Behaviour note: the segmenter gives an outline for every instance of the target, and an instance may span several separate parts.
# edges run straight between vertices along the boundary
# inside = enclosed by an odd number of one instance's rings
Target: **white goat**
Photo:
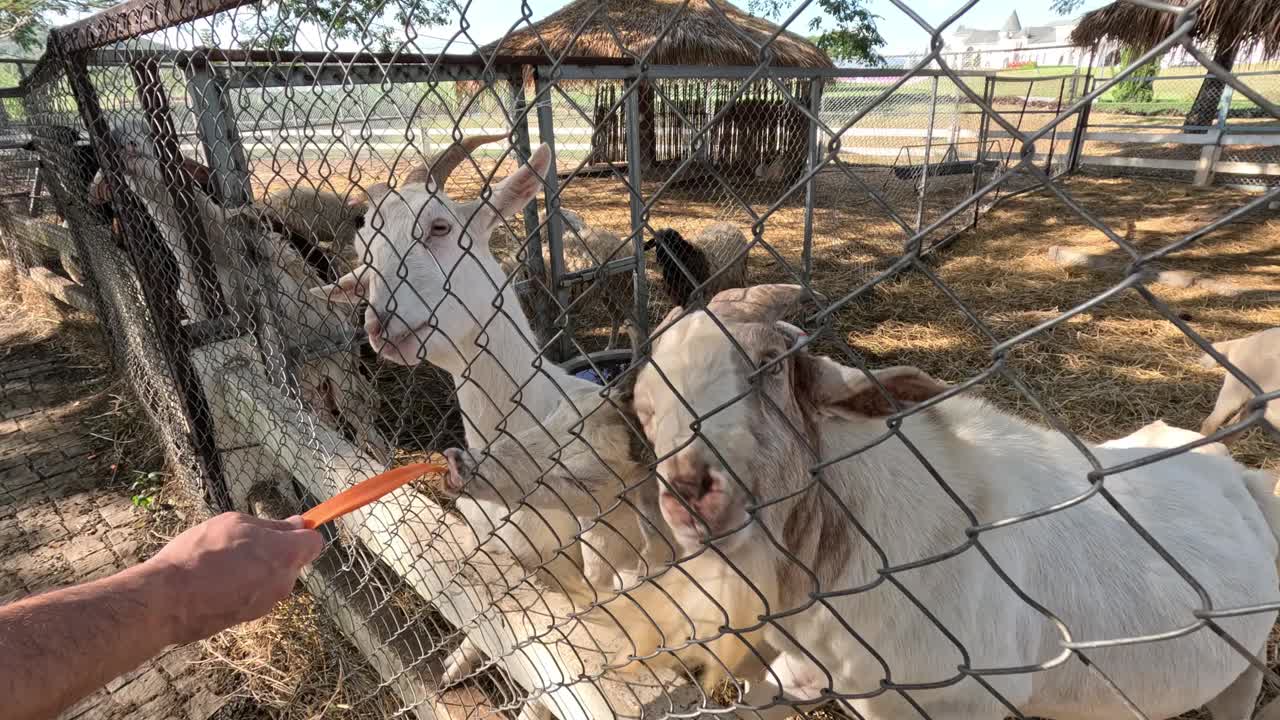
[[[344,259],[348,268],[360,262],[354,253],[354,240],[367,212],[366,199],[361,192],[345,197],[331,191],[299,185],[274,191],[266,196],[261,203],[269,220],[277,221],[299,235],[309,238],[330,256]]]
[[[468,453],[454,448],[444,451],[451,470],[447,488],[454,493],[512,503],[514,499],[542,512],[568,507],[585,527],[601,527],[596,536],[613,535],[612,553],[599,551],[617,570],[627,591],[626,597],[603,597],[586,619],[602,625],[623,629],[630,642],[613,662],[625,666],[626,655],[652,656],[659,647],[686,647],[674,653],[685,667],[702,666],[701,684],[710,692],[728,674],[740,674],[752,658],[747,644],[732,634],[721,635],[721,628],[750,625],[765,609],[764,603],[738,603],[724,609],[721,598],[739,601],[753,592],[743,578],[716,553],[704,553],[683,561],[666,525],[658,518],[657,493],[637,438],[637,423],[627,410],[629,399],[624,392],[613,399],[602,399],[598,388],[568,390],[556,410],[539,427],[502,437],[487,448],[485,462],[478,468]],[[639,578],[645,578],[644,585],[634,587]],[[679,568],[667,570],[678,559]]]
[[[219,286],[230,312],[246,321],[253,321],[251,293],[262,289],[261,280],[268,279],[276,285],[273,299],[283,315],[276,319],[289,340],[308,339],[308,334],[324,339],[340,339],[351,334],[351,320],[334,312],[304,289],[319,282],[315,271],[291,245],[272,232],[261,217],[262,209],[255,205],[229,210],[220,206],[199,189],[193,188],[193,199],[208,241]],[[194,273],[195,264],[181,218],[172,201],[154,146],[145,131],[124,126],[113,129],[127,186],[147,210],[165,242],[175,256],[179,270],[179,299],[192,321],[210,317],[199,288],[201,281]],[[355,352],[345,349],[306,361],[300,369],[298,380],[305,401],[338,428],[345,426],[363,446],[381,456],[390,448],[375,428],[377,394],[360,370]],[[90,195],[98,199],[109,198],[108,186],[100,172],[90,188]],[[267,278],[257,276],[258,268],[246,259],[255,255],[264,261]]]
[[[483,449],[503,435],[540,427],[541,419],[550,415],[565,391],[599,387],[541,359],[528,320],[521,311],[515,293],[487,244],[495,226],[533,199],[550,167],[550,149],[541,146],[525,165],[494,187],[489,202],[458,203],[439,190],[454,167],[476,146],[506,136],[476,136],[454,145],[432,164],[430,172],[418,171],[396,192],[382,184],[369,189],[370,211],[355,244],[367,263],[315,293],[336,302],[367,302],[365,325],[371,346],[385,359],[411,366],[426,361],[449,372],[454,378],[469,446]],[[534,512],[492,499],[463,497],[456,504],[485,548],[511,552],[526,568],[544,568],[572,590],[576,575],[583,572],[593,588],[613,588],[619,583],[609,564],[588,551],[581,570],[570,566],[583,551],[575,538],[582,528],[568,509]],[[606,537],[586,545],[597,548],[611,541]]]
[[[1148,448],[1171,449],[1205,438],[1204,434],[1171,426],[1161,420],[1157,420],[1124,437],[1100,443],[1098,447],[1111,448]],[[1230,457],[1230,452],[1224,444],[1216,442],[1193,448],[1193,452]]]
[[[719,294],[706,309],[666,323],[635,386],[635,407],[659,460],[661,512],[686,548],[710,542],[735,557],[754,555],[773,565],[778,585],[764,637],[781,655],[753,691],[769,702],[774,681],[790,700],[815,700],[824,691],[867,694],[849,702],[863,718],[931,717],[940,720],[1000,720],[1013,708],[1027,716],[1075,720],[1133,717],[1130,708],[1091,669],[1104,671],[1149,718],[1167,718],[1206,704],[1217,720],[1243,720],[1251,715],[1262,673],[1206,628],[1161,640],[1084,649],[1088,664],[1064,655],[1064,643],[1130,638],[1193,626],[1203,598],[1103,498],[1094,496],[1029,520],[983,530],[977,537],[984,553],[966,547],[973,527],[1052,508],[1088,491],[1091,466],[1063,436],[1006,414],[981,400],[960,394],[901,418],[900,435],[885,421],[900,409],[935,399],[950,388],[912,367],[894,367],[867,374],[796,348],[803,334],[778,320],[779,310],[804,296],[798,286],[762,286]],[[1105,477],[1105,490],[1201,584],[1214,610],[1276,602],[1279,511],[1274,477],[1210,454],[1188,453]],[[1276,611],[1216,617],[1216,624],[1262,660]],[[1039,673],[979,674],[1009,705],[956,669],[1011,669],[1045,663],[1054,667]],[[1117,466],[1150,453],[1140,449],[1091,448],[1103,467]],[[1049,617],[1018,597],[983,556],[987,553],[1014,585],[1054,615]],[[880,692],[884,682],[920,684],[904,692]],[[709,316],[712,312],[729,329],[745,356]],[[946,480],[945,491],[920,459]]]
[[[453,375],[470,448],[482,449],[512,434],[533,445],[529,432],[549,443],[561,441],[542,426],[565,397],[599,393],[599,387],[541,359],[528,320],[522,312],[514,290],[487,245],[495,227],[533,199],[550,168],[550,148],[540,146],[527,163],[493,188],[489,201],[456,202],[440,190],[452,169],[476,146],[505,136],[481,136],[464,139],[395,192],[383,184],[369,189],[370,207],[366,222],[355,243],[366,264],[314,293],[340,303],[368,302],[364,321],[371,347],[388,360],[410,366],[426,361]],[[560,587],[573,593],[612,591],[627,581],[618,570],[635,570],[639,559],[634,557],[640,520],[622,509],[604,521],[585,528],[565,503],[537,508],[522,500],[534,492],[539,477],[517,474],[510,492],[478,492],[459,497],[456,504],[475,534],[481,551],[511,552],[526,568],[542,568],[555,577]],[[480,657],[475,644],[465,641],[449,660],[444,677],[446,683],[464,676]],[[620,546],[633,557],[625,558],[611,550]]]
[[[1215,343],[1213,347],[1254,381],[1264,393],[1280,390],[1280,328],[1272,328],[1241,338]],[[1255,396],[1235,376],[1228,372],[1218,396],[1214,409],[1201,425],[1201,432],[1208,435],[1216,431],[1222,426],[1242,419],[1246,404]],[[1274,400],[1268,403],[1264,418],[1280,431],[1280,400]],[[1201,358],[1201,365],[1207,367],[1217,367],[1216,361],[1205,353]]]

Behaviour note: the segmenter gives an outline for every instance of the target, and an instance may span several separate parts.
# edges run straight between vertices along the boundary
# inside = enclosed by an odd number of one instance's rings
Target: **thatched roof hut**
[[[689,0],[686,7],[684,0],[575,0],[544,18],[480,49],[481,55],[496,52],[504,54],[623,58],[642,55],[652,49],[649,63],[720,66],[758,64],[760,49],[778,30],[778,25],[750,14],[725,1]],[[830,68],[835,67],[825,52],[792,31],[783,31],[767,49],[771,65],[779,67]]]
[[[1260,43],[1267,57],[1280,55],[1280,0],[1208,0],[1199,10],[1199,19],[1192,35],[1199,40],[1213,45],[1216,54],[1228,49],[1236,50],[1253,43]],[[1167,37],[1174,29],[1177,21],[1176,14],[1117,0],[1109,5],[1087,13],[1073,31],[1070,39],[1074,45],[1089,46],[1108,40],[1142,49],[1149,49]],[[1170,4],[1185,6],[1189,0],[1164,0]]]
[[[1257,44],[1268,57],[1280,56],[1280,0],[1207,0],[1199,10],[1198,21],[1191,34],[1199,42],[1213,46],[1213,60],[1228,69],[1233,66],[1237,53],[1243,48]],[[1145,7],[1122,0],[1117,0],[1109,5],[1087,13],[1073,31],[1070,39],[1072,43],[1081,46],[1090,46],[1109,41],[1145,51],[1169,36],[1178,24],[1175,13]],[[1204,126],[1210,122],[1216,112],[1223,86],[1221,81],[1210,79],[1204,82],[1186,118],[1187,126]],[[1182,6],[1189,4],[1189,0],[1164,0],[1170,4]]]
[[[640,83],[640,162],[646,171],[659,163],[679,161],[687,151],[686,137],[697,127],[686,127],[710,119],[738,81],[716,81],[714,68],[759,65],[763,54],[771,67],[830,69],[835,67],[827,53],[804,38],[720,0],[575,0],[544,18],[479,49],[480,54],[619,59],[645,57],[650,64],[707,66],[706,80],[657,80],[663,91],[656,94],[651,82]],[[723,170],[750,171],[783,155],[788,175],[803,167],[806,122],[797,108],[774,87],[760,81],[737,101],[710,141],[709,160]],[[597,86],[593,161],[610,164],[626,159],[624,114],[616,110],[618,87]],[[793,82],[796,97],[807,99],[808,82]]]

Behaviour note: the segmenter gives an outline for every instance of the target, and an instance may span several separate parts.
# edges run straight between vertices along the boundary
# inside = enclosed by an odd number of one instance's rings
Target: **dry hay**
[[[1155,419],[1195,430],[1210,410],[1222,381],[1222,372],[1199,367],[1200,351],[1172,324],[1130,289],[1020,344],[1009,354],[1009,367],[1054,415],[1086,439],[1099,441],[1122,436]],[[1041,193],[1016,198],[985,216],[977,229],[961,237],[934,265],[936,274],[1001,342],[1057,316],[1113,287],[1124,277],[1120,271],[1072,271],[1056,266],[1044,253],[1052,243],[1104,253],[1111,242],[1051,196]],[[923,273],[911,272],[879,285],[869,300],[836,315],[836,333],[875,365],[914,364],[952,383],[971,377],[991,365],[991,342]],[[1228,298],[1199,289],[1151,285],[1151,291],[1210,342],[1239,337],[1280,323],[1280,220],[1266,211],[1221,229],[1164,262],[1159,269],[1191,270],[1242,286],[1242,293]],[[1150,181],[1075,178],[1065,183],[1070,193],[1122,234],[1127,220],[1136,220],[1135,243],[1143,252],[1161,248],[1250,198],[1226,189],[1201,190]],[[1232,448],[1237,460],[1275,468],[1280,447],[1260,431],[1252,431]],[[1045,421],[1021,393],[1006,381],[986,383],[982,392],[999,405],[1034,420]],[[824,264],[815,267],[815,286],[826,292],[849,287],[830,277]]]
[[[388,687],[383,687],[377,673],[351,648],[329,618],[324,615],[323,606],[307,593],[296,592],[263,618],[231,628],[202,643],[209,671],[224,675],[228,700],[247,699],[227,720],[266,716],[278,720],[351,717],[386,718],[395,715],[402,703]]]

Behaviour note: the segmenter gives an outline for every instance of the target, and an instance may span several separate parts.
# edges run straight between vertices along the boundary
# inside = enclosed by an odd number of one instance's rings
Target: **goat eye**
[[[434,220],[431,226],[430,233],[433,236],[444,236],[449,234],[452,226],[447,221],[441,220]]]
[[[758,362],[757,367],[761,369],[766,369],[767,374],[776,374],[782,371],[782,363],[776,362],[780,356],[780,353],[768,352],[762,355]]]

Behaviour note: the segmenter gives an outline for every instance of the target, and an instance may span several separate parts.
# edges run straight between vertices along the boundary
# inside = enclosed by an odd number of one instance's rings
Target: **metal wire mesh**
[[[1023,78],[965,69],[935,51],[891,71],[790,67],[775,50],[793,36],[734,25],[741,11],[715,0],[674,4],[639,46],[609,1],[580,0],[574,22],[551,33],[522,6],[508,32],[546,33],[534,54],[421,55],[414,39],[388,54],[367,38],[351,53],[319,27],[320,43],[260,7],[208,5],[166,18],[138,1],[52,34],[50,51],[22,85],[21,146],[0,160],[7,180],[37,156],[119,363],[168,441],[170,458],[216,506],[278,515],[331,495],[388,466],[423,459],[451,467],[327,527],[331,549],[303,579],[410,714],[580,718],[837,713],[853,717],[1170,717],[1208,703],[1217,717],[1245,717],[1267,670],[1264,642],[1278,610],[1272,476],[1191,451],[1258,426],[1277,390],[1237,355],[1217,351],[1157,288],[1154,273],[1230,225],[1263,212],[1280,190],[1249,198],[1159,241],[1136,240],[1067,178],[1085,150],[1084,117],[1147,57],[1105,79],[1078,73]],[[1154,353],[1187,339],[1241,381],[1241,392],[1209,437],[1112,449],[1058,411],[1067,400],[1026,370],[1071,323],[1120,304],[1145,314]],[[979,267],[1011,250],[981,233],[997,205],[1022,194],[1025,204],[995,227],[1031,233],[1067,218],[1104,237],[1120,265],[1099,289],[1027,284],[1011,297],[1062,292],[1052,309],[982,306],[945,258],[962,241]],[[755,64],[671,65],[656,49],[693,15],[739,34]],[[1215,66],[1190,43],[1197,5],[1188,6],[1157,53],[1177,44],[1274,122],[1277,106],[1248,81]],[[902,368],[878,372],[877,333],[943,369],[950,385]],[[935,39],[975,4],[932,26],[892,0]],[[899,337],[894,322],[915,305],[929,318]],[[615,47],[610,59],[580,57],[588,38]],[[960,329],[940,342],[927,329],[946,316]],[[993,265],[977,285],[1017,284]],[[468,6],[450,8],[467,43]],[[951,345],[968,345],[964,362],[941,360]],[[6,205],[5,242],[21,209]]]

